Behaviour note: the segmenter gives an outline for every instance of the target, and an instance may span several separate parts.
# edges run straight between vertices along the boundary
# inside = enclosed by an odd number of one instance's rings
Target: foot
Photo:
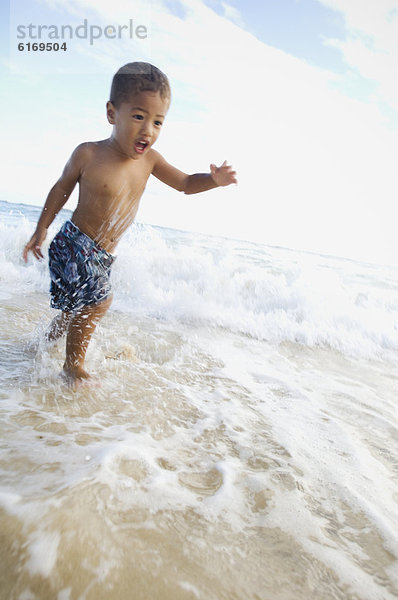
[[[61,374],[62,377],[69,387],[75,391],[83,385],[94,386],[99,386],[100,384],[98,380],[94,378],[85,370],[81,366],[71,367],[66,367],[64,364],[63,370]]]

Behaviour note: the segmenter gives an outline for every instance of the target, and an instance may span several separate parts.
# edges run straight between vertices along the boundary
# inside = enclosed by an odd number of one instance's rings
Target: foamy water
[[[1,277],[1,417],[0,496],[2,540],[0,598],[21,600],[130,599],[283,600],[332,599],[389,600],[398,597],[398,429],[397,424],[398,270],[253,244],[135,225],[120,244],[113,272],[114,303],[94,336],[87,357],[87,368],[102,378],[102,387],[71,392],[57,378],[63,362],[63,342],[49,348],[42,341],[42,333],[55,312],[49,308],[47,264],[31,261],[26,267],[19,255],[35,224],[37,209],[0,203],[3,216],[0,229]]]

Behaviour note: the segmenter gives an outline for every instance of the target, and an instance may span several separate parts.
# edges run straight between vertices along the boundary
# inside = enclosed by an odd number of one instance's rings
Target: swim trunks
[[[76,311],[84,307],[101,302],[111,294],[110,273],[114,257],[89,237],[78,229],[74,223],[67,221],[52,241],[49,248],[49,265],[51,280],[51,307],[67,312]]]

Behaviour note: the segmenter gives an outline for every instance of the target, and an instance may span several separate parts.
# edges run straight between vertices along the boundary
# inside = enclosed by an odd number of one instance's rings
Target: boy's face
[[[159,135],[169,107],[169,100],[161,98],[159,92],[144,91],[132,95],[128,102],[124,102],[116,109],[111,102],[107,102],[107,117],[109,122],[115,126],[111,137],[118,143],[123,153],[133,159],[138,159],[148,152],[150,148],[155,142]]]

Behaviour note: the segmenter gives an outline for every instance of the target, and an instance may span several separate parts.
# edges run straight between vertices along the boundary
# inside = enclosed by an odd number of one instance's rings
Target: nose
[[[142,121],[141,134],[149,137],[152,136],[153,130],[153,126],[150,120],[149,119],[145,119]]]

